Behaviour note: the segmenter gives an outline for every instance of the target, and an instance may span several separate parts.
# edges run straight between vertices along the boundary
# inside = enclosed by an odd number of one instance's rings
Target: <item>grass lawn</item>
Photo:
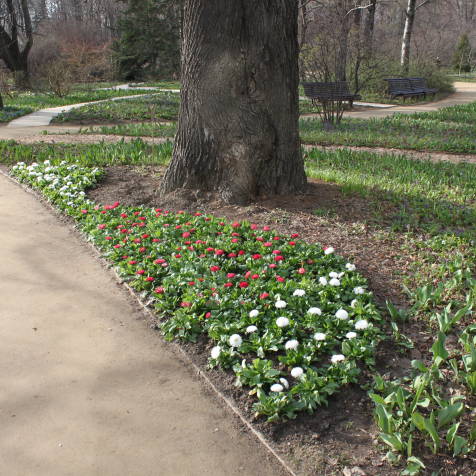
[[[84,106],[59,115],[52,121],[56,123],[82,123],[89,122],[96,123],[107,122],[138,121],[156,121],[160,119],[169,120],[177,119],[180,97],[174,93],[161,92],[146,96],[135,98],[89,105]]]
[[[24,115],[33,112],[33,109],[29,107],[20,107],[10,106],[6,106],[0,110],[0,123],[10,122],[12,120],[16,118]]]
[[[181,85],[179,81],[146,81],[148,82],[138,83],[129,83],[129,86],[134,88],[135,87],[139,88],[142,87],[155,87],[163,89],[180,89]]]

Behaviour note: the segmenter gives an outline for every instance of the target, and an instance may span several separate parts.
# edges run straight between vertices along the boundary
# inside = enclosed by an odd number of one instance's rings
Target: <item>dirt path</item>
[[[281,471],[249,434],[241,431],[229,414],[190,372],[180,359],[146,324],[138,310],[93,256],[91,251],[48,210],[32,196],[0,175],[0,303],[0,474],[7,476],[109,476],[283,475]]]

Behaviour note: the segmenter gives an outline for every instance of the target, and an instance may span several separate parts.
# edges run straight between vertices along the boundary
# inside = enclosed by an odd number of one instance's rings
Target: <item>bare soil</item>
[[[287,197],[267,197],[247,207],[237,207],[209,201],[211,197],[191,196],[170,196],[165,199],[159,197],[157,193],[164,169],[160,167],[117,166],[108,168],[105,177],[97,187],[89,192],[89,198],[106,205],[117,200],[124,204],[158,206],[171,210],[203,211],[235,220],[247,220],[262,225],[270,225],[280,233],[298,232],[307,241],[333,246],[339,254],[354,262],[367,279],[378,304],[383,305],[387,299],[405,309],[409,304],[401,288],[401,275],[405,273],[415,257],[402,254],[403,236],[388,231],[386,223],[379,218],[378,227],[368,200],[344,194],[338,185],[312,180],[302,195]],[[185,350],[225,395],[229,396],[253,424],[270,439],[277,450],[303,475],[366,475],[370,476],[397,475],[401,471],[389,465],[383,457],[385,452],[376,445],[378,432],[373,422],[371,402],[359,385],[349,386],[313,415],[304,414],[290,422],[270,424],[261,419],[254,420],[251,408],[253,401],[244,390],[235,387],[233,373],[205,369],[211,345],[203,338],[198,344],[183,344]],[[404,352],[389,340],[384,342],[378,350],[377,365],[379,372],[400,377],[409,369],[412,358],[427,360],[433,336],[426,326],[413,321],[401,330],[415,342],[414,350]],[[456,461],[443,455],[432,456],[428,454],[425,460],[428,475],[438,470],[441,476],[476,475],[474,460],[466,459]],[[393,214],[392,204],[384,204],[388,217]],[[371,380],[371,375],[362,375],[362,384]]]

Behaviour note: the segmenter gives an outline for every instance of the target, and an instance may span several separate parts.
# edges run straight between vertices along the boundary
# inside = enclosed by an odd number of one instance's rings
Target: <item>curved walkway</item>
[[[0,429],[0,474],[7,476],[259,476],[282,476],[283,472],[248,433],[235,426],[234,420],[204,388],[167,344],[149,329],[137,308],[94,257],[89,247],[32,196],[0,174],[0,264]]]

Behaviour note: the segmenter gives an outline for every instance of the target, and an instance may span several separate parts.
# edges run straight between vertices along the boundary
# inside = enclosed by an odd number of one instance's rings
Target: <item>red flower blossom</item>
[[[148,282],[150,282],[154,281],[154,278],[150,276],[144,279]]]
[[[245,254],[245,251],[243,250],[239,250],[238,253],[239,257],[240,256]]]
[[[259,254],[255,254],[251,256],[253,257],[252,258],[256,260],[261,258],[262,256]]]
[[[132,265],[137,264],[137,261],[135,260],[130,260],[128,264]]]
[[[236,274],[234,273],[228,273],[227,276],[227,278],[232,278],[236,276]]]
[[[277,241],[281,239],[280,238],[279,236],[275,236],[274,238],[273,236],[273,240]]]
[[[180,254],[175,254],[174,257],[178,259],[182,257],[182,255]]]
[[[225,286],[223,287],[228,288],[233,286],[233,283],[229,282],[228,282],[223,285]]]
[[[227,255],[229,258],[233,258],[237,256],[236,253],[230,252],[232,253],[230,253]]]
[[[188,285],[193,286],[195,285],[195,282],[194,281],[190,281],[189,283],[188,281]]]
[[[263,231],[270,231],[270,227],[268,226],[264,226],[263,229]]]
[[[292,241],[291,242],[290,240],[289,245],[294,246],[295,246],[296,242]]]
[[[154,238],[153,237],[152,242],[156,243],[162,241],[160,239]]]
[[[240,227],[240,223],[236,222],[234,222],[233,224],[232,222],[232,227],[235,228],[236,228]]]
[[[207,319],[211,317],[212,316],[211,312],[207,312],[205,315],[205,319],[206,317]]]
[[[216,272],[220,270],[220,267],[218,266],[211,266],[210,269],[211,272]]]
[[[210,252],[214,252],[214,248],[210,247],[209,247],[204,251]]]
[[[99,224],[98,226],[98,230],[99,229],[101,230],[106,228],[106,225],[104,224]]]
[[[225,253],[224,250],[218,249],[214,252],[216,253],[214,254],[219,256],[224,254]]]
[[[273,252],[272,253],[276,255],[280,255],[281,253],[281,251],[279,250],[273,250]]]
[[[249,285],[249,283],[245,281],[241,282],[239,284],[240,289],[241,288],[247,288]]]
[[[254,224],[251,224],[250,227],[250,229],[255,230],[258,228],[258,225]]]
[[[261,242],[265,240],[264,239],[263,237],[256,237],[256,240]]]
[[[279,282],[284,282],[285,280],[284,278],[280,276],[276,276],[276,280]]]
[[[259,275],[258,274],[254,274],[250,277],[255,280],[255,279],[259,279]]]
[[[240,241],[238,240],[240,239],[234,238],[230,241],[233,243],[236,243]]]
[[[142,237],[144,239],[148,238],[150,235],[148,234],[143,234]]]
[[[88,210],[84,209],[82,209],[81,212],[83,214],[87,214],[88,212]]]
[[[139,247],[139,252],[143,253],[147,250],[146,249],[145,247],[141,247],[140,249]]]
[[[125,213],[121,213],[120,217],[121,216],[123,218],[127,218],[127,214]]]
[[[277,267],[277,265],[273,263],[271,263],[270,265],[269,263],[269,268],[273,269]]]
[[[182,232],[182,237],[185,238],[187,238],[191,236],[191,233],[189,232],[184,232],[183,234]]]
[[[182,302],[181,301],[180,306],[185,308],[186,307],[191,307],[192,303],[190,302],[184,302],[186,301]]]
[[[271,247],[272,246],[272,242],[266,242],[262,244],[264,245],[263,246],[267,247]]]
[[[267,292],[263,292],[263,293],[259,295],[260,299],[265,299],[270,296],[269,295]]]
[[[112,237],[111,236],[107,236],[106,235],[105,240],[109,240],[107,241],[112,240]]]
[[[160,259],[157,259],[153,262],[156,264],[160,264],[165,263],[165,259],[164,259],[158,258]]]
[[[137,271],[136,274],[139,275],[143,275],[145,272],[145,270],[141,269]]]
[[[306,272],[305,268],[301,267],[302,268],[299,268],[297,272],[300,274],[305,274]]]
[[[297,233],[293,233],[292,235],[291,233],[291,238],[298,238],[299,236],[299,234]]]
[[[282,256],[275,256],[274,260],[276,261],[280,261],[284,260],[284,257]]]
[[[123,246],[121,244],[117,244],[113,246],[115,247],[113,248],[117,248],[115,249],[120,248]]]

